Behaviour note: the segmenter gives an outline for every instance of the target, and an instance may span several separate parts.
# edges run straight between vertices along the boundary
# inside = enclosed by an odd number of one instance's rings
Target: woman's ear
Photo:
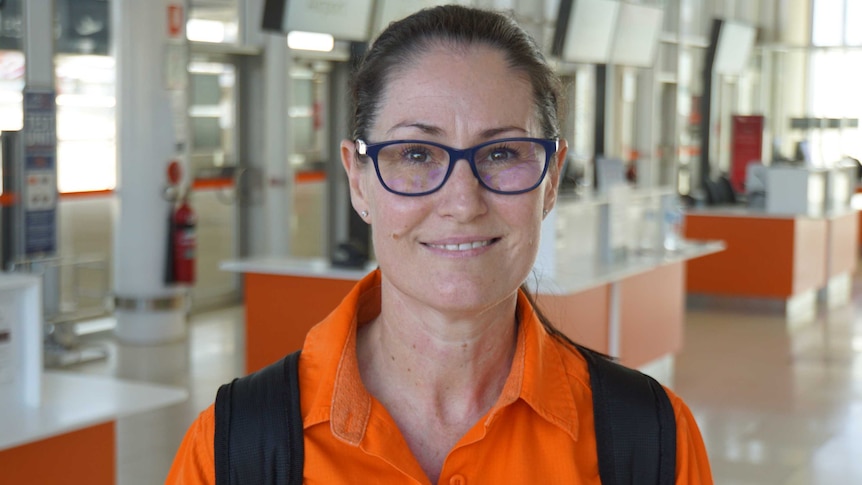
[[[363,166],[358,160],[358,156],[356,150],[355,142],[345,139],[340,143],[342,164],[348,178],[351,200],[352,205],[358,214],[368,210],[368,206],[362,181]]]
[[[556,153],[550,161],[551,165],[548,170],[548,182],[545,188],[545,194],[543,207],[545,211],[550,212],[555,205],[559,186],[561,172],[563,168],[566,157],[568,147],[566,139],[560,139],[558,148]]]

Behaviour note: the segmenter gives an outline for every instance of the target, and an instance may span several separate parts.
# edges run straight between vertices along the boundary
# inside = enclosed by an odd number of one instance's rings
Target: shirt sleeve
[[[215,484],[214,447],[214,406],[210,405],[207,409],[202,412],[189,428],[176,454],[172,465],[165,482],[166,485],[184,485]]]
[[[713,485],[713,479],[706,449],[698,426],[688,406],[676,395],[668,389],[668,395],[672,403],[676,419],[677,435],[676,470],[676,485]]]

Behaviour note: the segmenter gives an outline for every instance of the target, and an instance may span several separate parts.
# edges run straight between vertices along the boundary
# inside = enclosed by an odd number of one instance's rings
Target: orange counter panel
[[[598,287],[573,294],[560,295],[542,294],[536,296],[537,305],[554,326],[575,342],[600,352],[607,353],[609,349],[609,306],[610,300],[609,285],[603,285]]]
[[[862,227],[862,211],[858,211],[857,222],[857,227]],[[857,231],[858,242],[859,246],[862,246],[862,231]]]
[[[620,359],[623,364],[633,367],[639,367],[664,356],[678,353],[683,345],[685,265],[680,262],[659,267],[653,270],[624,279],[620,283]]]
[[[856,243],[859,237],[859,214],[852,212],[842,216],[833,218],[829,222],[830,237],[829,242],[829,261],[828,276],[833,276],[845,273],[854,273],[857,265],[859,249]]]
[[[246,329],[246,371],[250,373],[267,365],[300,348],[309,329],[328,315],[342,300],[356,282],[349,280],[249,273],[245,274]]]
[[[75,485],[112,485],[116,482],[115,429],[114,422],[110,422],[0,451],[0,484],[52,484]]]
[[[693,293],[702,293],[729,296],[761,297],[786,299],[801,292],[822,287],[826,282],[827,221],[822,219],[752,217],[702,214],[688,214],[685,223],[685,238],[691,239],[724,240],[727,250],[687,262],[686,291]]]
[[[685,266],[681,262],[659,267],[649,271],[625,278],[616,283],[620,293],[619,317],[620,321],[620,361],[626,365],[636,367],[644,365],[664,356],[678,353],[683,344]],[[541,294],[537,298],[537,303],[552,323],[574,341],[601,352],[609,353],[611,286],[610,284],[572,294],[562,295]]]

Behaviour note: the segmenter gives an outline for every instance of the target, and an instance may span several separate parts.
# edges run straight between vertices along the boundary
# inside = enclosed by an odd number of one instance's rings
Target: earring
[[[368,217],[369,213],[367,210],[363,210],[360,212],[360,216],[364,219]]]
[[[547,216],[549,212],[547,209],[543,209],[543,217]]]

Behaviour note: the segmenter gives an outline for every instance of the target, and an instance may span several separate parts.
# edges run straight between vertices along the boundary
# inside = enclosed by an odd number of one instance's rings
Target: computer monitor
[[[621,3],[614,32],[610,58],[611,64],[638,67],[651,67],[654,63],[663,20],[663,8],[625,3]]]
[[[722,20],[718,35],[713,71],[717,74],[732,75],[741,74],[747,67],[755,43],[756,31],[755,27],[737,22]]]
[[[615,28],[620,8],[620,2],[608,0],[560,0],[552,47],[552,55],[556,56],[565,61],[604,64],[610,62]]]
[[[372,29],[371,33],[373,38],[385,29],[391,22],[399,20],[409,15],[422,9],[447,4],[457,4],[468,5],[472,4],[471,0],[377,0],[373,18]]]
[[[373,0],[342,0],[322,2],[277,0],[265,0],[261,23],[263,30],[287,33],[293,31],[300,31],[329,34],[337,39],[342,40],[365,42],[369,40],[373,8]]]

